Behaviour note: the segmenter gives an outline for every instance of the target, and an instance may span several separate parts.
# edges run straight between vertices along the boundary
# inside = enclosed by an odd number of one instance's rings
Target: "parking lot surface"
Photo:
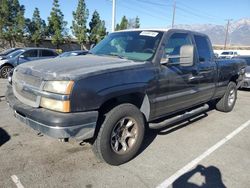
[[[250,91],[245,90],[238,92],[238,99],[235,107],[233,111],[229,113],[223,113],[215,110],[211,110],[189,122],[184,122],[160,131],[153,130],[147,132],[145,140],[140,154],[133,160],[123,165],[117,167],[108,165],[97,160],[92,152],[89,144],[81,144],[74,142],[62,143],[57,140],[46,136],[38,137],[36,132],[16,120],[4,99],[0,99],[0,188],[19,187],[21,186],[26,187],[85,187],[89,188],[96,187],[156,187],[165,182],[169,182],[169,177],[175,176],[174,183],[169,187],[186,187],[190,186],[203,187],[231,187],[250,188],[250,127],[247,123],[250,119]],[[198,160],[185,171],[179,171],[184,173],[176,173],[195,159],[199,159],[206,150],[210,152],[205,157]],[[0,80],[0,96],[4,96],[4,92],[6,87],[6,80]],[[224,139],[227,139],[215,150],[208,150]],[[245,127],[228,139],[229,135],[242,126]]]

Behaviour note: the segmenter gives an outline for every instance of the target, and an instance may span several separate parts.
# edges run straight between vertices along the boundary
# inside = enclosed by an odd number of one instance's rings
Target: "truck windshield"
[[[90,51],[92,54],[99,55],[115,56],[136,61],[148,61],[152,60],[158,47],[158,46],[163,35],[163,32],[153,31],[127,31],[125,32],[118,32],[109,34],[108,36],[99,43]]]

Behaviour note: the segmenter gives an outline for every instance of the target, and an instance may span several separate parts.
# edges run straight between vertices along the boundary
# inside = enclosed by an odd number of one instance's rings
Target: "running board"
[[[170,118],[158,123],[149,123],[149,128],[154,129],[160,129],[162,128],[170,125],[181,121],[187,119],[191,117],[199,114],[209,109],[209,105],[207,104],[206,104],[202,106],[193,110],[186,112],[183,114]]]

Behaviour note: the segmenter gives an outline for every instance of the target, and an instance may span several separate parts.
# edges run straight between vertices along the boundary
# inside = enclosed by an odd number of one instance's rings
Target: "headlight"
[[[40,105],[41,107],[56,111],[63,112],[70,112],[70,101],[61,101],[47,98],[43,97],[41,99]]]
[[[47,81],[44,86],[43,90],[46,91],[59,94],[63,94],[68,95],[70,94],[73,87],[74,82],[72,81]]]
[[[248,73],[245,73],[245,77],[250,77],[250,72],[246,72]]]

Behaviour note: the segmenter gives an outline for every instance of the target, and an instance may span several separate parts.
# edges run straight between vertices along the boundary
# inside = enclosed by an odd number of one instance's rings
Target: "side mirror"
[[[19,58],[24,58],[24,55],[20,55]]]
[[[192,66],[194,63],[194,46],[192,45],[183,45],[182,47],[181,45],[180,52],[180,66]]]

